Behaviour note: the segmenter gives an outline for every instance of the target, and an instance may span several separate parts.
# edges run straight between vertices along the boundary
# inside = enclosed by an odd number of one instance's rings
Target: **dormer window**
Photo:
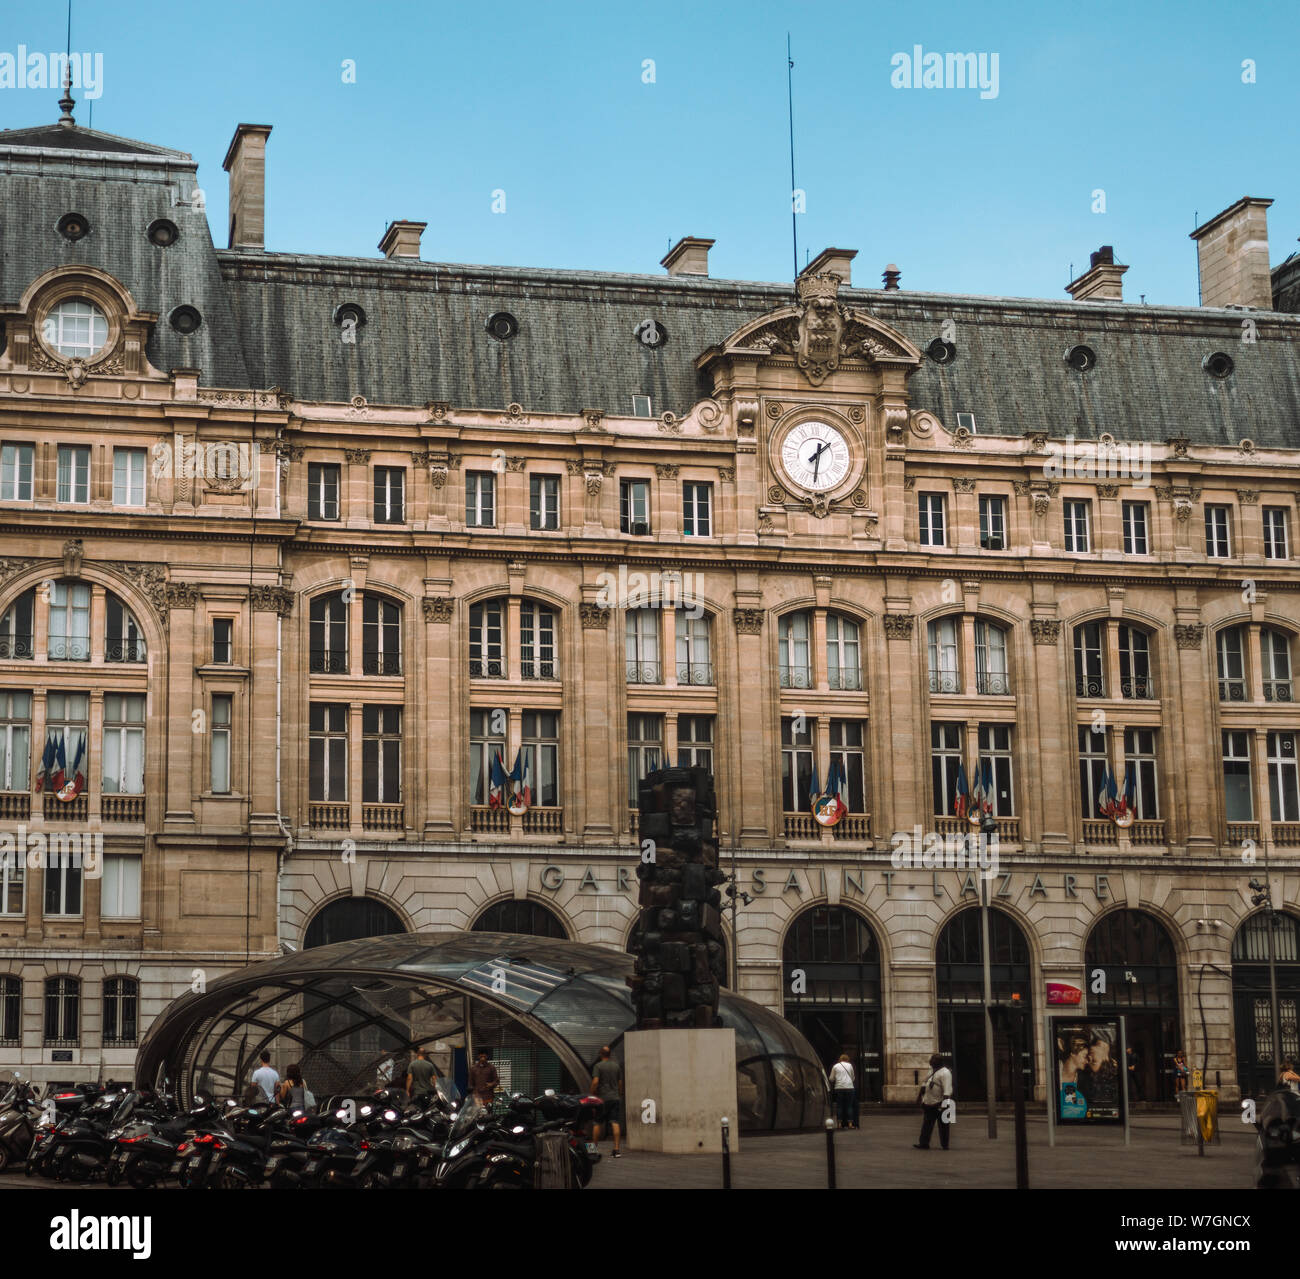
[[[45,318],[42,334],[47,344],[60,355],[69,358],[90,359],[104,349],[108,339],[108,323],[103,311],[84,298],[65,299],[56,304]]]

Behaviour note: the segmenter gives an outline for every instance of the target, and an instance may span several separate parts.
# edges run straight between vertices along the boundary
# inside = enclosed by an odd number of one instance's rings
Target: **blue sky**
[[[850,4],[632,4],[418,3],[78,0],[73,17],[73,50],[104,53],[104,88],[93,109],[93,127],[193,152],[223,246],[227,179],[220,165],[237,121],[269,123],[267,241],[270,250],[374,256],[385,225],[395,217],[426,221],[425,260],[653,272],[670,243],[686,233],[717,239],[710,263],[713,276],[780,281],[792,277],[785,37],[793,37],[797,178],[808,202],[799,219],[799,262],[828,246],[858,249],[853,282],[876,287],[886,262],[899,264],[904,289],[1054,297],[1102,243],[1128,264],[1125,297],[1169,304],[1197,303],[1193,225],[1245,195],[1272,197],[1270,244],[1275,265],[1299,246],[1300,177],[1291,136],[1300,97],[1295,8],[1282,3],[1053,6],[933,2],[909,7]],[[977,89],[894,89],[891,58],[920,44],[924,52],[998,53],[998,97],[984,100]],[[5,4],[0,50],[64,48],[64,4]],[[0,125],[13,128],[55,119],[57,92],[0,88]],[[1242,59],[1254,59],[1256,83],[1242,83]],[[343,60],[355,60],[356,84],[343,83]],[[1105,213],[1093,212],[1093,190],[1105,191]],[[505,191],[505,213],[491,211],[495,190]]]

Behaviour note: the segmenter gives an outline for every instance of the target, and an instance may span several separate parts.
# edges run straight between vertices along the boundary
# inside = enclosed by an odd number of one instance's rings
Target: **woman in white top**
[[[832,1093],[835,1103],[839,1128],[858,1128],[858,1122],[856,1085],[850,1055],[843,1054],[831,1069],[830,1078]]]

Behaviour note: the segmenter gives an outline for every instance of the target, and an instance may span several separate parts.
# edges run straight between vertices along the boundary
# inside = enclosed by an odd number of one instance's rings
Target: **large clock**
[[[849,471],[851,458],[848,442],[836,427],[821,421],[806,421],[791,429],[782,442],[781,457],[784,470],[793,484],[813,492],[826,492],[841,483]]]

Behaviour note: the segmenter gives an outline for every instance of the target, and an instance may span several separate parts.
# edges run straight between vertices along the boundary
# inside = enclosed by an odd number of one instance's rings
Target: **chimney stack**
[[[899,281],[901,277],[901,271],[897,268],[896,264],[889,263],[882,274],[883,286],[886,291],[896,291],[900,290],[900,286]]]
[[[670,276],[690,275],[708,277],[708,250],[717,242],[712,239],[704,239],[688,236],[682,238],[672,247],[661,261]]]
[[[428,223],[398,220],[391,223],[381,239],[378,246],[387,259],[397,258],[419,259],[421,235]]]
[[[237,126],[222,166],[229,174],[229,248],[265,249],[265,152],[271,126],[242,123]]]
[[[1094,300],[1103,301],[1122,301],[1122,275],[1129,269],[1127,265],[1115,263],[1113,246],[1106,245],[1091,254],[1089,269],[1067,285],[1066,289],[1074,301]]]
[[[1267,230],[1267,210],[1273,200],[1244,197],[1197,228],[1189,237],[1197,242],[1201,305],[1207,307],[1237,306],[1271,310],[1273,305]]]
[[[841,287],[847,288],[851,287],[851,262],[858,255],[856,250],[829,248],[824,250],[806,266],[800,275],[813,276],[826,272],[833,272],[841,277]]]

